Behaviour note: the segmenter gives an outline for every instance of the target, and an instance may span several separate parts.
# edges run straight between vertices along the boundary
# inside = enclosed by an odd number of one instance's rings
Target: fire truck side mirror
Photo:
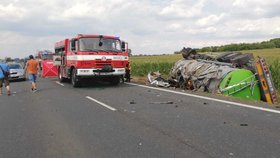
[[[71,42],[71,49],[72,51],[76,50],[76,46],[75,43],[76,45],[76,40],[74,39],[72,39]]]
[[[124,53],[126,50],[126,46],[125,42],[122,41],[121,44],[121,48]]]
[[[99,47],[102,47],[103,46],[103,42],[101,40],[99,43]]]

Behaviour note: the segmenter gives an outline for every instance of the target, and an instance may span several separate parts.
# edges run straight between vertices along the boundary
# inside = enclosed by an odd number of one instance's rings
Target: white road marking
[[[142,87],[156,90],[172,93],[188,96],[202,99],[214,101],[224,103],[238,106],[243,107],[254,109],[262,111],[264,111],[273,113],[280,114],[280,111],[279,110],[275,110],[261,107],[258,107],[251,105],[239,103],[228,101],[218,99],[207,97],[191,94],[180,92],[170,90],[166,89],[159,88],[155,87],[151,87],[143,85],[136,84],[132,83],[126,83],[126,84]]]
[[[87,96],[86,97],[86,98],[99,104],[113,111],[114,111],[118,110],[108,105],[106,105],[106,104],[99,101],[91,97]]]
[[[62,86],[64,86],[64,84],[63,84],[58,81],[56,81],[56,83]]]

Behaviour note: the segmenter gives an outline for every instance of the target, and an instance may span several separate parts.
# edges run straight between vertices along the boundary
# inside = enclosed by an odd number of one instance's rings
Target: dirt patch
[[[130,80],[133,82],[141,84],[146,84],[147,82],[147,77],[143,77],[137,76],[138,77],[132,76],[134,77]]]

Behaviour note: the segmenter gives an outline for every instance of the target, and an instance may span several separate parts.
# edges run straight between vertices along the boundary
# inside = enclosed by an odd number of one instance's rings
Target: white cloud
[[[4,40],[0,40],[0,59],[6,57],[25,57],[31,54],[35,54],[38,50],[53,50],[54,42],[62,39],[66,37],[59,36],[55,36],[35,37],[33,36],[20,34],[12,32],[6,32],[0,31],[0,39],[6,39]]]
[[[13,21],[17,21],[23,19],[26,15],[27,12],[25,8],[18,7],[13,4],[3,5],[0,4],[0,20],[3,19],[1,20]]]
[[[280,25],[277,27],[276,27],[273,33],[274,34],[280,34]]]
[[[280,17],[275,17],[277,18],[268,18],[270,19],[265,18],[253,20],[232,21],[227,22],[228,31],[229,30],[231,30],[237,34],[243,34],[243,36],[248,36],[252,34],[252,33],[258,35],[269,35],[267,36],[273,35],[277,36],[277,34],[275,34],[277,31],[277,29],[280,25]],[[229,37],[234,33],[229,33],[228,35]]]
[[[237,28],[237,31],[260,31],[261,28],[259,28],[261,27],[255,24],[247,23],[249,24],[246,24],[242,26]]]
[[[259,7],[258,7],[254,9],[254,11],[257,15],[261,15],[265,13],[265,10],[263,8]]]
[[[97,5],[90,4],[89,2],[87,3],[78,3],[74,4],[67,9],[65,8],[64,10],[60,10],[60,12],[55,12],[57,13],[51,16],[50,15],[50,19],[57,20],[68,20],[78,18],[82,18],[101,17],[105,17],[103,16],[106,12],[106,10],[105,6],[103,6],[97,3]]]
[[[233,6],[241,7],[245,7],[245,3],[247,3],[245,1],[247,0],[236,0],[233,2]]]
[[[234,0],[233,5],[233,6],[240,7],[244,7],[242,8],[253,6],[263,6],[263,7],[267,6],[271,6],[279,4],[279,0],[271,0],[267,1],[261,0]]]
[[[76,19],[83,18],[81,19],[92,18],[101,19],[106,20],[110,14],[115,13],[125,8],[130,5],[130,1],[120,0],[106,0],[108,1],[98,0],[92,1],[86,0],[82,0],[84,1],[75,1],[75,3],[69,3],[64,6],[61,8],[56,8],[59,10],[52,12],[54,13],[50,13],[49,19],[54,20],[67,20]]]
[[[166,29],[167,32],[172,32],[181,30],[182,26],[182,25],[177,23],[173,23],[169,25],[168,25]]]
[[[197,35],[202,34],[211,34],[216,32],[217,30],[217,28],[213,27],[205,27],[207,28],[192,29],[186,29],[183,31],[189,34]]]
[[[197,20],[196,24],[199,26],[206,26],[213,25],[219,22],[225,15],[223,12],[222,14],[218,16],[216,15],[210,15],[206,17],[202,18],[198,20]]]
[[[271,0],[267,1],[263,0],[235,0],[232,5],[233,5],[233,8],[232,13],[241,14],[242,14],[242,16],[248,17],[248,15],[261,17],[262,16],[278,16],[280,13],[279,9],[280,5],[279,0]]]
[[[167,6],[162,9],[159,13],[159,15],[170,17],[179,18],[189,18],[197,16],[201,14],[201,9],[203,8],[204,4],[204,0],[195,1],[195,3],[188,3],[188,1],[176,0],[174,0]]]

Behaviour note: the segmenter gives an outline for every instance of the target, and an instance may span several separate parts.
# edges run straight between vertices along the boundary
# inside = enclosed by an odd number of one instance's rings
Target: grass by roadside
[[[253,53],[254,57],[256,58],[258,56],[265,58],[266,60],[270,60],[273,59],[271,60],[278,58],[280,58],[280,48],[275,48],[273,49],[266,49],[252,50],[240,51],[243,53]]]

